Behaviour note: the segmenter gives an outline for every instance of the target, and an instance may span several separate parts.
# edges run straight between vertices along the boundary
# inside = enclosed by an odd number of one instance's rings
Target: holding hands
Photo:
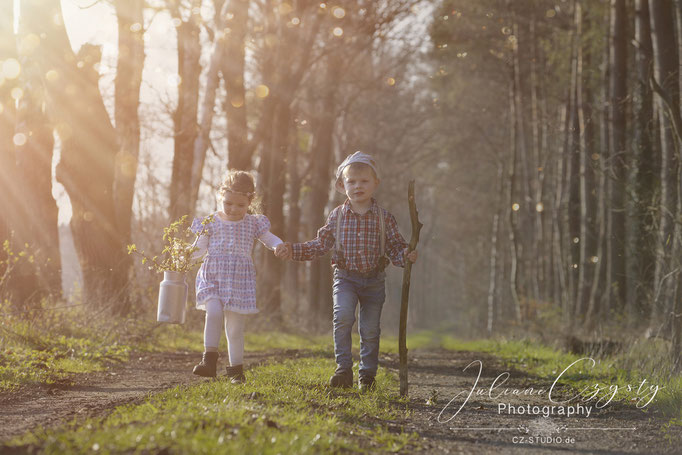
[[[275,256],[281,259],[288,260],[292,258],[292,252],[291,243],[289,242],[283,242],[276,247],[275,252]]]
[[[416,263],[418,256],[418,252],[417,250],[409,251],[409,248],[405,248],[404,253],[405,258],[411,262]]]
[[[290,260],[292,257],[292,247],[290,242],[284,242],[276,246],[274,253],[276,257],[285,260]],[[418,256],[418,250],[409,251],[409,248],[405,248],[404,253],[403,253],[406,259],[413,263],[416,263]]]

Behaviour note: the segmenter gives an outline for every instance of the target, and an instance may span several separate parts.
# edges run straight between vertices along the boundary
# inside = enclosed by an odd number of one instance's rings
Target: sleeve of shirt
[[[386,219],[386,252],[389,258],[394,265],[400,267],[404,267],[405,263],[404,250],[409,246],[399,231],[397,223],[393,215],[388,212]]]
[[[202,229],[202,222],[204,218],[199,217],[195,217],[190,227],[190,229],[194,234],[198,234]]]
[[[261,234],[258,238],[268,249],[273,250],[280,244],[284,242],[280,238],[273,234],[269,231],[264,232],[266,233]]]
[[[190,230],[194,233],[198,235],[195,245],[198,249],[192,253],[191,258],[192,261],[195,261],[204,256],[207,252],[208,244],[211,231],[211,223],[207,223],[205,226],[201,224],[205,218],[198,217],[193,220]],[[202,231],[203,229],[204,231],[203,235],[199,235]]]
[[[192,253],[191,258],[192,262],[196,261],[202,257],[207,253],[209,239],[207,235],[200,235],[197,240],[195,246],[197,249]]]
[[[264,215],[256,215],[255,219],[256,223],[256,238],[260,238],[262,235],[270,230],[271,224],[268,218]]]
[[[316,238],[310,241],[302,243],[296,243],[292,244],[292,259],[298,261],[306,261],[325,254],[335,246],[335,233],[338,207],[329,214],[326,224],[318,230]]]
[[[207,237],[211,236],[213,232],[213,220],[210,220],[210,217],[216,215],[211,215],[204,217],[195,217],[189,229],[195,234],[198,235],[203,231],[203,235]]]

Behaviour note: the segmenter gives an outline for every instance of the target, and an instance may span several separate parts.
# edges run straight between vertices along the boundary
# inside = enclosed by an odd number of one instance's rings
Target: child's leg
[[[380,321],[381,313],[385,297],[385,290],[384,275],[380,273],[380,277],[366,279],[365,284],[359,291],[360,308],[359,313],[358,329],[360,334],[360,358],[359,377],[368,376],[374,377],[377,373],[380,337]]]
[[[243,365],[244,345],[244,337],[245,315],[226,310],[224,313],[225,326],[225,330],[227,338],[230,366]]]
[[[217,298],[206,301],[206,313],[204,333],[204,353],[201,362],[193,368],[193,374],[205,377],[215,377],[218,357],[218,350],[220,339],[223,308],[222,302]]]
[[[223,320],[223,304],[219,299],[215,298],[207,301],[206,304],[206,313],[204,335],[204,344],[206,352],[218,352],[219,345]]]
[[[345,276],[337,270],[334,275],[333,290],[333,329],[335,356],[337,365],[337,372],[352,372],[352,341],[351,337],[352,327],[355,321],[355,310],[358,299],[358,295],[356,291],[356,284],[353,278]]]

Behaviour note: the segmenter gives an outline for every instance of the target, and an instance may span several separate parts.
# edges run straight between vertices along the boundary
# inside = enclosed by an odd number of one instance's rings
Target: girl
[[[251,254],[255,238],[272,250],[283,242],[269,231],[270,223],[266,216],[254,213],[255,180],[250,173],[241,171],[228,171],[217,194],[219,210],[214,214],[214,222],[206,224],[206,232],[197,239],[196,245],[199,249],[194,254],[195,259],[207,254],[196,277],[196,307],[206,311],[204,338],[205,351],[201,362],[194,367],[193,374],[206,377],[215,377],[221,330],[224,319],[230,366],[225,369],[232,383],[244,383],[243,363],[245,314],[257,313],[255,272]],[[192,230],[198,234],[202,228],[200,217],[193,221]]]

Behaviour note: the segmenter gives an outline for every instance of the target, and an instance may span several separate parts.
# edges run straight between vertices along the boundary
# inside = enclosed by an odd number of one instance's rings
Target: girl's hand
[[[281,259],[287,260],[291,259],[292,255],[292,250],[291,245],[289,242],[285,242],[278,245],[275,250],[275,256]]]
[[[418,251],[414,250],[408,253],[408,248],[405,248],[404,253],[405,258],[408,260],[412,263],[416,263],[418,256]]]

